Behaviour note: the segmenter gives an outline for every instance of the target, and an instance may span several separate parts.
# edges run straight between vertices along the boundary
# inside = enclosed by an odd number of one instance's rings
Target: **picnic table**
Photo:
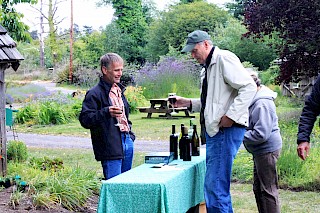
[[[190,115],[187,107],[174,108],[170,107],[168,100],[168,98],[161,98],[157,99],[150,99],[150,107],[138,107],[139,111],[142,113],[148,113],[147,117],[145,118],[151,118],[152,114],[155,113],[160,113],[159,117],[161,118],[165,118],[170,119],[182,117],[195,118],[195,116]],[[173,110],[178,113],[180,112],[184,112],[184,115],[172,115]]]

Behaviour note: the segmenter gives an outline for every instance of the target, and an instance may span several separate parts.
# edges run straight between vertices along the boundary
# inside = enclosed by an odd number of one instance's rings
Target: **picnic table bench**
[[[142,113],[148,113],[147,117],[145,118],[151,118],[152,114],[155,113],[159,113],[162,114],[158,116],[161,118],[166,118],[170,119],[174,118],[185,117],[194,118],[195,116],[190,115],[187,107],[174,108],[169,107],[168,99],[166,98],[162,98],[158,99],[150,99],[150,107],[138,107],[139,111]],[[184,115],[172,115],[173,110],[178,113],[180,112],[184,112]]]

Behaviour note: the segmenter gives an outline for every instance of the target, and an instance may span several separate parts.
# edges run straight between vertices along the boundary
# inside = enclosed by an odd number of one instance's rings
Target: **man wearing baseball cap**
[[[188,107],[193,112],[200,111],[200,121],[206,142],[206,165],[207,167],[204,186],[206,206],[208,213],[223,212],[233,212],[230,191],[230,187],[233,161],[242,142],[244,137],[245,129],[248,125],[248,108],[256,92],[257,87],[253,80],[245,69],[236,55],[229,51],[220,49],[216,46],[213,46],[210,36],[206,31],[196,30],[189,34],[185,46],[182,50],[183,53],[190,52],[192,57],[204,66],[204,76],[202,82],[200,99],[190,99],[177,96],[176,99],[175,107]]]

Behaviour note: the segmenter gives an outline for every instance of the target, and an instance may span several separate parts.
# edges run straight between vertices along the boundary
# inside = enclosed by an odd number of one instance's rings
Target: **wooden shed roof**
[[[15,41],[8,35],[7,31],[4,27],[0,25],[0,63],[2,64],[7,63],[11,65],[14,70],[17,70],[19,66],[19,61],[24,60],[23,56],[20,53],[16,48],[17,46]]]

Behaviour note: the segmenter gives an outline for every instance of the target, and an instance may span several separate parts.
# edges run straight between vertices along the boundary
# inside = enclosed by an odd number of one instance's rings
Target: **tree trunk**
[[[58,51],[57,50],[57,41],[56,30],[54,20],[55,11],[56,9],[54,5],[53,4],[53,0],[49,0],[48,16],[49,34],[49,44],[52,57],[53,62],[53,66],[54,68],[57,62]]]
[[[44,20],[42,9],[43,11],[43,0],[41,0],[40,5],[40,31],[39,35],[40,43],[40,66],[43,67],[45,66],[44,57],[44,27],[43,18]]]

